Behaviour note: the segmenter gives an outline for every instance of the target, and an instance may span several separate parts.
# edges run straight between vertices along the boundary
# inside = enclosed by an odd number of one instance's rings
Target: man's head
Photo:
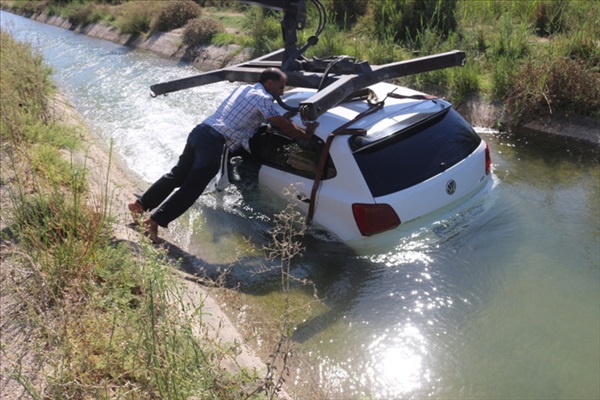
[[[285,85],[287,78],[286,74],[280,70],[276,68],[271,67],[263,71],[260,76],[259,81],[262,84],[266,91],[274,97],[282,95]]]

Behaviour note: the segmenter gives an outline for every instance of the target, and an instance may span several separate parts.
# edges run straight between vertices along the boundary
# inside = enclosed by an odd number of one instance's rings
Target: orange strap
[[[375,104],[355,117],[355,118],[339,127],[329,134],[324,147],[321,153],[311,193],[308,213],[306,221],[308,226],[311,222],[316,208],[316,198],[325,170],[327,158],[332,141],[336,136],[345,135],[354,135],[352,134],[366,135],[366,129],[349,129],[350,126],[357,121],[383,108],[384,102],[382,101]]]

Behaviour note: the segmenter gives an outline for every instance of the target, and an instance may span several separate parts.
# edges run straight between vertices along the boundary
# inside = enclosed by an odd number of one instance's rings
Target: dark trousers
[[[189,135],[184,149],[177,163],[170,172],[158,179],[143,195],[139,200],[145,210],[155,210],[151,217],[159,226],[164,227],[184,213],[197,200],[211,180],[218,172],[225,142],[224,137],[208,125],[200,124],[193,129]],[[173,193],[176,188],[180,189]]]

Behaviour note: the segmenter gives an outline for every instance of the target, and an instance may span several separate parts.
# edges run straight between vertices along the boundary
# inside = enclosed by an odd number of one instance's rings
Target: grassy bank
[[[435,0],[322,0],[328,13],[328,22],[316,46],[309,48],[307,56],[327,57],[344,54],[375,65],[459,48],[467,52],[466,66],[401,79],[399,83],[419,89],[445,95],[457,105],[474,96],[500,101],[516,124],[539,118],[556,116],[600,118],[600,4],[591,0],[507,0],[503,1]],[[43,12],[62,16],[77,24],[86,24],[102,20],[116,26],[123,33],[149,35],[156,31],[183,28],[183,45],[192,46],[205,43],[222,44],[234,43],[251,48],[255,57],[282,47],[280,13],[231,1],[214,2],[208,0],[159,2],[127,1],[49,0],[40,2],[2,1],[3,5],[23,13]],[[309,14],[306,29],[299,31],[299,44],[304,44],[315,31],[320,16],[309,1]]]
[[[60,122],[51,110],[53,88],[50,72],[38,53],[1,32],[1,97],[2,111],[0,143],[1,158],[0,185],[2,212],[0,296],[2,310],[0,351],[2,358],[2,398],[11,398],[5,385],[7,380],[34,399],[89,398],[97,399],[120,398],[130,399],[249,398],[259,397],[268,382],[243,369],[228,372],[222,368],[222,361],[231,359],[232,350],[226,350],[200,332],[203,327],[202,303],[195,305],[186,300],[184,287],[172,272],[175,268],[163,251],[143,239],[136,243],[115,240],[113,233],[114,216],[110,214],[111,194],[107,189],[98,193],[89,188],[87,167],[73,162],[74,154],[81,150],[81,131]]]

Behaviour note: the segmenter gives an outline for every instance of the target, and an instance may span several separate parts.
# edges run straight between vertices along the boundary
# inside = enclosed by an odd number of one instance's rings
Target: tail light
[[[387,204],[368,204],[354,203],[352,207],[355,220],[360,231],[363,236],[369,236],[388,230],[392,229],[400,225],[401,221],[392,207]]]
[[[488,144],[485,141],[485,159],[486,157],[485,172],[488,176],[491,171],[491,165],[492,165],[490,153]]]

